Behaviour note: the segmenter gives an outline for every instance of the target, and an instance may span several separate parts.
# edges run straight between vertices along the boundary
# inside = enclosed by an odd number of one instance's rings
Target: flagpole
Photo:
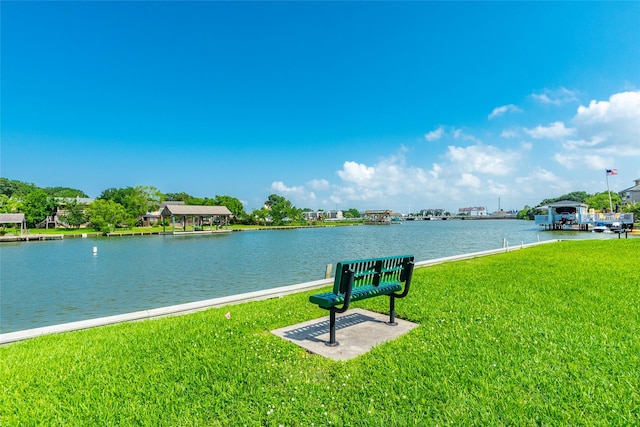
[[[606,171],[606,175],[607,191],[609,199],[610,205],[610,212],[613,212],[612,205],[611,192],[610,194],[608,179],[609,173],[610,172]]]

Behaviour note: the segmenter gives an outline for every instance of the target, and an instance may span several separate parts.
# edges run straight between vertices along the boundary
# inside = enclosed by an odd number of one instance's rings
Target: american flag
[[[607,176],[615,175],[618,174],[618,170],[616,169],[607,169],[606,172]]]

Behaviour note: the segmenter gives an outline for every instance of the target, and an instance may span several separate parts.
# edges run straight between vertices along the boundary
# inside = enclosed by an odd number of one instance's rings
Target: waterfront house
[[[343,211],[339,210],[335,210],[325,211],[320,210],[318,211],[306,211],[302,212],[302,216],[307,220],[339,220],[344,219],[343,215]]]
[[[635,180],[635,184],[634,186],[621,191],[618,193],[620,196],[623,204],[632,203],[636,203],[640,202],[640,178]]]
[[[458,211],[458,215],[465,215],[473,217],[478,217],[485,216],[487,215],[487,211],[485,207],[465,207],[463,208],[459,208]]]
[[[94,198],[72,197],[55,197],[55,210],[52,215],[47,216],[44,220],[37,224],[36,224],[38,228],[44,228],[48,229],[51,228],[66,227],[70,226],[66,222],[66,217],[69,213],[69,207],[75,204],[82,207],[83,214],[85,211],[86,207],[94,201]],[[88,222],[80,226],[82,227],[87,226]]]

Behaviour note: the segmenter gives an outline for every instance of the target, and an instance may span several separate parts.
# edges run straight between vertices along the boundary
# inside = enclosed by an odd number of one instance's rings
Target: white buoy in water
[[[96,255],[97,255],[98,250],[96,246],[94,246],[93,249],[93,254]]]

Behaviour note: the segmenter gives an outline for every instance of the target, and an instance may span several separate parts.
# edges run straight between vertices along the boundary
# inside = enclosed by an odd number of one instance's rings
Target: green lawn
[[[280,226],[264,225],[253,225],[233,224],[221,227],[224,229],[239,231],[284,228],[294,228],[311,226],[312,227],[329,227],[344,226],[361,225],[362,221],[337,221],[335,222],[313,222],[306,225],[300,224]],[[92,228],[60,228],[42,229],[32,228],[27,231],[31,234],[63,234],[69,236],[80,236],[83,234],[87,234],[93,237],[102,235],[102,233]],[[157,226],[143,227],[121,228],[114,229],[113,233],[117,235],[125,235],[129,234],[134,235],[168,232],[173,231],[170,225],[165,228]],[[6,231],[8,235],[20,235],[20,229],[8,228]],[[193,226],[188,226],[187,231],[193,231]],[[204,230],[210,230],[210,226],[206,225]],[[182,229],[176,228],[177,232]]]
[[[271,330],[327,314],[308,302],[308,293],[214,309],[183,316],[124,324],[38,338],[0,348],[0,426],[27,425],[102,426],[119,425],[172,426],[399,426],[530,425],[615,426],[640,425],[640,238],[599,241],[567,241],[502,254],[416,269],[410,295],[397,303],[398,316],[421,325],[408,334],[347,362],[337,362],[313,355],[271,334]],[[388,310],[387,298],[374,298],[353,305],[380,312]]]

